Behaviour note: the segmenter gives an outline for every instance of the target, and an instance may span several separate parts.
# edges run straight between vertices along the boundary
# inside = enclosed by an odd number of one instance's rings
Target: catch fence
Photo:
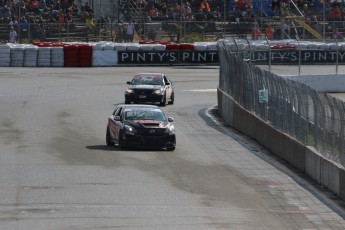
[[[323,156],[340,164],[345,166],[345,102],[318,91],[298,82],[284,78],[262,69],[243,59],[244,53],[249,51],[238,51],[230,50],[229,42],[218,42],[219,48],[218,48],[220,67],[219,89],[231,96],[238,104],[248,111],[254,114],[278,130],[291,136],[305,145],[315,147]]]

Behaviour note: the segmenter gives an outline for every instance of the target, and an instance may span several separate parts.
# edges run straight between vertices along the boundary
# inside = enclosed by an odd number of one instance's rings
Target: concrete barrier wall
[[[331,191],[337,194],[341,198],[345,200],[345,169],[340,165],[325,158],[314,149],[304,145],[288,135],[277,130],[256,116],[237,104],[229,95],[219,89],[218,90],[218,109],[220,114],[228,125],[251,137],[268,149],[274,154],[285,160],[309,176],[318,183],[326,187]]]

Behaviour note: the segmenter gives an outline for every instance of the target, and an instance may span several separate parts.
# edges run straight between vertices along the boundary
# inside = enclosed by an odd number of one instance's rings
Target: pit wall
[[[253,114],[247,111],[239,105],[238,105],[234,99],[218,88],[217,92],[218,102],[218,109],[219,113],[230,126],[251,137],[271,151],[274,154],[285,160],[309,176],[321,185],[327,188],[338,195],[341,199],[345,200],[345,169],[340,165],[325,158],[314,149],[307,146],[305,146],[293,138],[277,130]]]

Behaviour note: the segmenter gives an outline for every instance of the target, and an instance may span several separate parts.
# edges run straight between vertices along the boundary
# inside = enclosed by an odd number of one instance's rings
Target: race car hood
[[[153,89],[151,90],[161,89],[162,86],[160,85],[129,85],[129,89]]]
[[[132,126],[135,127],[139,128],[150,127],[155,127],[166,128],[168,124],[168,122],[167,121],[149,120],[137,120],[129,121],[130,120],[126,121],[127,124]]]

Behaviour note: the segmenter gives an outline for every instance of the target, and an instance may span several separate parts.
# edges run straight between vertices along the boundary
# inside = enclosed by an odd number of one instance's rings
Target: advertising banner
[[[247,51],[236,54],[245,60],[251,60],[253,64],[269,64],[269,56],[271,64],[287,64],[294,65],[299,63],[299,58],[301,55],[301,64],[330,64],[338,62],[340,64],[345,64],[345,51],[315,50],[273,50],[269,51],[252,51],[254,52]],[[118,64],[134,64],[138,65],[143,64],[218,64],[219,62],[218,51],[215,50],[211,51],[173,51],[168,50],[164,51],[118,51]]]
[[[210,64],[214,63],[215,64],[219,63],[218,53],[215,49],[214,51],[151,51],[147,52],[127,51],[118,51],[118,64],[189,64],[193,63],[198,64]]]

